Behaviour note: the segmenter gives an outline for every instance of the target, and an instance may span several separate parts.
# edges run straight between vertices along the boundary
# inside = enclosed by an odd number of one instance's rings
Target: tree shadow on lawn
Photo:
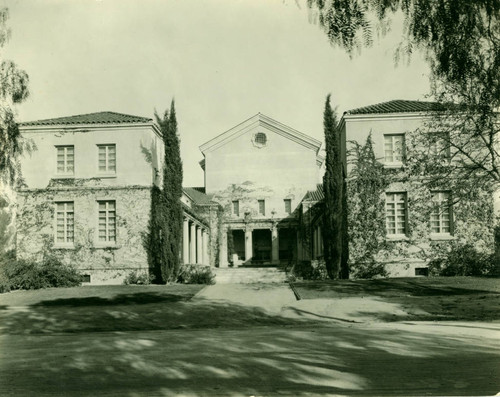
[[[3,344],[0,362],[0,395],[72,395],[168,396],[175,395],[202,396],[305,395],[493,395],[500,390],[500,382],[495,375],[498,358],[498,347],[492,338],[475,338],[452,331],[450,337],[445,333],[435,333],[433,328],[414,330],[410,327],[396,329],[347,326],[303,328],[255,327],[250,322],[246,328],[128,333],[92,333],[68,335],[8,335],[0,337]]]
[[[470,295],[482,293],[493,294],[500,294],[499,292],[491,290],[477,289],[473,289],[467,286],[465,287],[453,286],[449,284],[454,280],[450,278],[444,280],[437,278],[416,279],[398,278],[392,279],[354,280],[297,282],[293,284],[298,290],[302,298],[307,299],[321,297],[327,295],[331,297],[337,296],[342,297],[350,296],[355,297],[369,294],[383,297],[388,296],[399,296],[402,294],[414,296],[438,296],[461,295]]]
[[[311,324],[307,320],[287,318],[271,314],[260,308],[198,298],[190,302],[189,298],[176,295],[150,293],[121,294],[109,299],[97,297],[72,298],[42,301],[30,306],[19,308],[13,308],[0,312],[0,332],[4,334],[40,334],[63,333],[143,331],[195,328],[238,328],[251,326],[282,326]]]
[[[104,306],[127,305],[145,305],[153,303],[168,303],[186,301],[190,300],[193,297],[189,295],[185,295],[158,293],[148,293],[144,292],[140,293],[121,294],[111,298],[94,297],[64,298],[52,300],[42,301],[33,305],[35,307],[73,306],[71,307],[88,306]]]

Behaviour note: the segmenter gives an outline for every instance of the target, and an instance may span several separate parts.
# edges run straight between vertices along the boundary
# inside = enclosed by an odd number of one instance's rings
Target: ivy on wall
[[[432,198],[432,186],[428,186],[423,178],[413,175],[409,166],[395,169],[384,169],[383,165],[377,161],[374,154],[371,133],[364,145],[353,141],[349,155],[352,167],[348,180],[348,192],[349,204],[348,213],[350,256],[350,267],[354,277],[370,277],[376,275],[386,275],[384,263],[390,261],[420,260],[427,262],[437,257],[442,257],[454,247],[472,245],[479,251],[490,253],[494,246],[493,213],[493,203],[490,191],[479,186],[469,186],[466,199],[457,200],[453,204],[453,233],[448,239],[440,240],[431,238],[430,216],[434,206]],[[385,222],[385,191],[398,191],[407,193],[407,232],[405,238],[397,241],[388,239],[386,235]],[[449,186],[456,186],[453,181],[449,181]]]

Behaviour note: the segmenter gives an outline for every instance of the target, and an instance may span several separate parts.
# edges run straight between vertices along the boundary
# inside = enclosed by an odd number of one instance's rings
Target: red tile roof
[[[315,201],[320,201],[324,199],[323,185],[321,184],[317,184],[317,186],[316,190],[312,191],[308,191],[305,197],[304,196],[304,200]]]
[[[217,203],[213,201],[212,200],[213,195],[211,194],[209,195],[205,194],[205,188],[203,187],[184,187],[183,189],[186,194],[193,200],[196,205],[216,205]]]
[[[363,107],[346,111],[345,114],[353,115],[358,114],[368,114],[391,113],[407,113],[418,112],[441,111],[446,109],[445,105],[435,102],[428,102],[409,100],[393,100],[391,101],[385,102]]]
[[[138,123],[150,122],[153,119],[143,117],[130,115],[107,111],[100,112],[64,117],[24,122],[20,123],[21,126],[59,125],[95,124]]]

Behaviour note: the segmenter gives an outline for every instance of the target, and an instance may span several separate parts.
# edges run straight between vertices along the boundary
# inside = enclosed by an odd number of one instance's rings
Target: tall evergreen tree
[[[160,127],[164,144],[164,161],[163,184],[158,201],[159,210],[155,213],[160,232],[159,239],[161,243],[160,249],[162,254],[153,266],[160,267],[162,280],[166,282],[175,280],[179,269],[180,259],[180,248],[182,232],[182,206],[181,202],[182,192],[182,180],[183,176],[179,137],[177,131],[177,123],[174,100],[172,100],[170,110],[165,111],[163,118],[159,117],[156,113],[156,119]]]
[[[323,178],[324,202],[323,227],[323,235],[324,255],[328,276],[333,279],[338,278],[342,263],[343,239],[344,234],[343,229],[343,191],[344,187],[343,174],[343,165],[341,155],[341,145],[340,132],[338,125],[337,117],[330,104],[330,94],[326,99],[324,114],[324,129],[326,149],[326,170]],[[347,266],[347,256],[344,255],[345,266]]]

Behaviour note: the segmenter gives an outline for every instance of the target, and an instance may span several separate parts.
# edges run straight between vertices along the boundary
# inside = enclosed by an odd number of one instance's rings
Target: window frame
[[[97,199],[96,202],[97,211],[96,224],[96,245],[101,247],[104,246],[115,246],[117,243],[117,239],[118,235],[117,230],[117,200],[108,198],[104,198],[102,199]],[[109,213],[114,211],[114,227],[113,232],[114,236],[114,240],[109,240],[110,233],[109,232]],[[101,221],[101,212],[105,212],[105,239],[101,241]],[[106,204],[104,211],[102,211],[100,205],[102,204]],[[113,210],[108,208],[110,203],[114,204]]]
[[[453,210],[452,195],[450,191],[446,190],[436,190],[431,192],[432,198],[433,203],[437,203],[432,207],[429,219],[430,229],[430,233],[431,237],[452,237],[454,233]],[[437,220],[438,224],[438,231],[433,231],[433,219],[434,213],[437,208],[445,208],[442,205],[446,200],[448,203],[446,211],[439,211]],[[448,231],[443,231],[444,228],[442,224],[447,221],[441,218],[447,213]],[[447,197],[441,200],[441,195],[447,195]],[[438,195],[438,200],[435,200],[435,195]]]
[[[292,213],[292,200],[290,199],[284,199],[284,212],[289,215]],[[289,206],[287,209],[287,205]]]
[[[55,171],[55,175],[58,177],[74,177],[75,173],[75,150],[74,145],[55,145],[56,153]],[[69,148],[71,148],[73,152],[73,159],[72,168],[73,170],[71,172],[67,171],[68,166],[67,157],[68,159],[68,154],[67,152]],[[63,148],[64,164],[64,171],[60,171],[59,168],[58,164],[59,150]]]
[[[383,145],[384,151],[383,150],[384,156],[384,166],[401,166],[405,164],[406,160],[406,133],[388,133],[383,135],[384,139]],[[396,160],[394,140],[397,137],[401,137],[401,160]],[[387,138],[391,138],[391,148],[392,154],[389,162],[387,156],[386,142]]]
[[[390,191],[385,193],[385,202],[384,206],[385,210],[384,216],[385,220],[385,225],[386,237],[390,239],[407,239],[409,231],[409,226],[408,195],[406,191]],[[398,227],[398,217],[397,213],[398,209],[397,204],[402,202],[397,200],[391,201],[388,200],[389,196],[395,196],[402,195],[403,199],[402,201],[404,205],[403,211],[404,217],[404,222],[402,228]],[[391,233],[388,224],[389,210],[387,205],[393,203],[394,205],[394,233]],[[402,229],[402,233],[398,232]]]
[[[266,216],[266,210],[265,199],[258,199],[258,212],[259,216]],[[261,210],[261,206],[262,204],[262,208]]]
[[[54,200],[54,247],[67,247],[71,248],[74,247],[75,239],[75,204],[74,200],[64,199]],[[63,213],[63,241],[58,241],[58,235],[60,231],[59,218],[59,213]],[[70,218],[72,221],[71,226],[71,240],[69,240],[69,223]],[[68,204],[72,204],[72,208],[70,211],[67,207]],[[59,205],[65,205],[62,211],[59,209]],[[67,214],[72,214],[71,218]]]
[[[117,145],[114,143],[105,143],[103,144],[96,144],[97,148],[97,174],[104,176],[108,176],[112,177],[116,176],[117,170]],[[114,170],[109,170],[109,150],[110,146],[114,148]],[[99,161],[100,163],[100,152],[101,148],[105,148],[105,165],[106,169],[101,171]]]
[[[231,211],[233,216],[238,217],[240,216],[239,200],[232,200],[231,207]]]
[[[434,136],[433,140],[436,142],[432,142],[429,146],[429,154],[438,158],[443,161],[449,161],[451,158],[451,151],[449,139],[449,132],[433,131],[435,132],[429,132],[430,135]],[[443,142],[441,149],[439,146],[439,142]],[[439,155],[439,151],[441,151],[442,155]]]

